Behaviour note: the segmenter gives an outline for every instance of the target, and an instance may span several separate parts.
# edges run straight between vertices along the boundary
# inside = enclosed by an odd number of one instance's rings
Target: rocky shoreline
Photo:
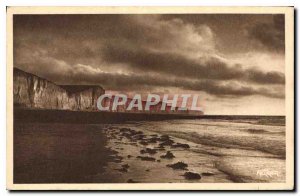
[[[169,135],[153,133],[146,131],[139,131],[128,128],[122,128],[111,126],[107,126],[103,129],[108,137],[108,148],[115,152],[113,156],[113,161],[108,163],[104,173],[94,176],[95,179],[103,179],[106,175],[106,181],[109,182],[132,183],[163,182],[210,182],[214,181],[214,178],[220,178],[224,182],[229,182],[231,181],[226,179],[226,175],[219,171],[214,169],[213,165],[208,166],[204,164],[211,164],[211,160],[209,160],[204,156],[198,155],[189,150],[196,147],[191,144],[169,136]],[[192,155],[188,159],[188,155]]]

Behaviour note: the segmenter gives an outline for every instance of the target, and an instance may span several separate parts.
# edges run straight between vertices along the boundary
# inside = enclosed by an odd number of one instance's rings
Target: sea
[[[131,122],[126,126],[138,130],[154,132],[161,134],[166,134],[171,136],[188,142],[193,147],[189,149],[193,154],[198,153],[200,157],[209,157],[206,164],[212,165],[215,169],[227,175],[227,178],[234,182],[248,182],[252,183],[259,182],[285,182],[285,173],[286,169],[285,160],[286,155],[285,116],[214,116],[214,117],[190,120],[186,120],[182,119],[178,120],[151,121]],[[223,179],[215,178],[208,182],[223,182]],[[182,161],[188,162],[189,157],[185,157]],[[196,155],[191,159],[195,159]]]

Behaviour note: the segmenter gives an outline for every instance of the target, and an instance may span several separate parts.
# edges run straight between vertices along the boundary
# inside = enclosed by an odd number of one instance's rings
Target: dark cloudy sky
[[[280,115],[284,114],[285,55],[284,38],[284,15],[232,14],[194,14],[184,15],[180,14],[168,15],[106,15],[14,15],[14,66],[61,84],[98,84],[113,92],[123,92],[128,94],[139,93],[191,93],[200,95],[200,103],[206,114],[251,114]]]

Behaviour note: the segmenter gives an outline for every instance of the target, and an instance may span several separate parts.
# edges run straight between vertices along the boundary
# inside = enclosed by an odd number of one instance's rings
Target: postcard
[[[294,190],[294,7],[7,7],[7,189],[12,190]]]

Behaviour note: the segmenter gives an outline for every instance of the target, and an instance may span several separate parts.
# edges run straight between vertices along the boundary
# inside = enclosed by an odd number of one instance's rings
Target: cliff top
[[[49,80],[36,75],[22,70],[16,67],[14,67],[13,70],[14,74],[18,73],[19,74],[24,74],[24,75],[36,77],[40,79],[44,80],[57,86],[65,90],[69,93],[77,93],[88,89],[95,88],[99,88],[103,90],[105,90],[99,85],[59,85]]]
[[[97,85],[59,85],[59,86],[67,91],[67,92],[72,93],[76,93],[81,92],[85,90],[96,88],[102,88],[100,89],[104,90],[101,86]]]

